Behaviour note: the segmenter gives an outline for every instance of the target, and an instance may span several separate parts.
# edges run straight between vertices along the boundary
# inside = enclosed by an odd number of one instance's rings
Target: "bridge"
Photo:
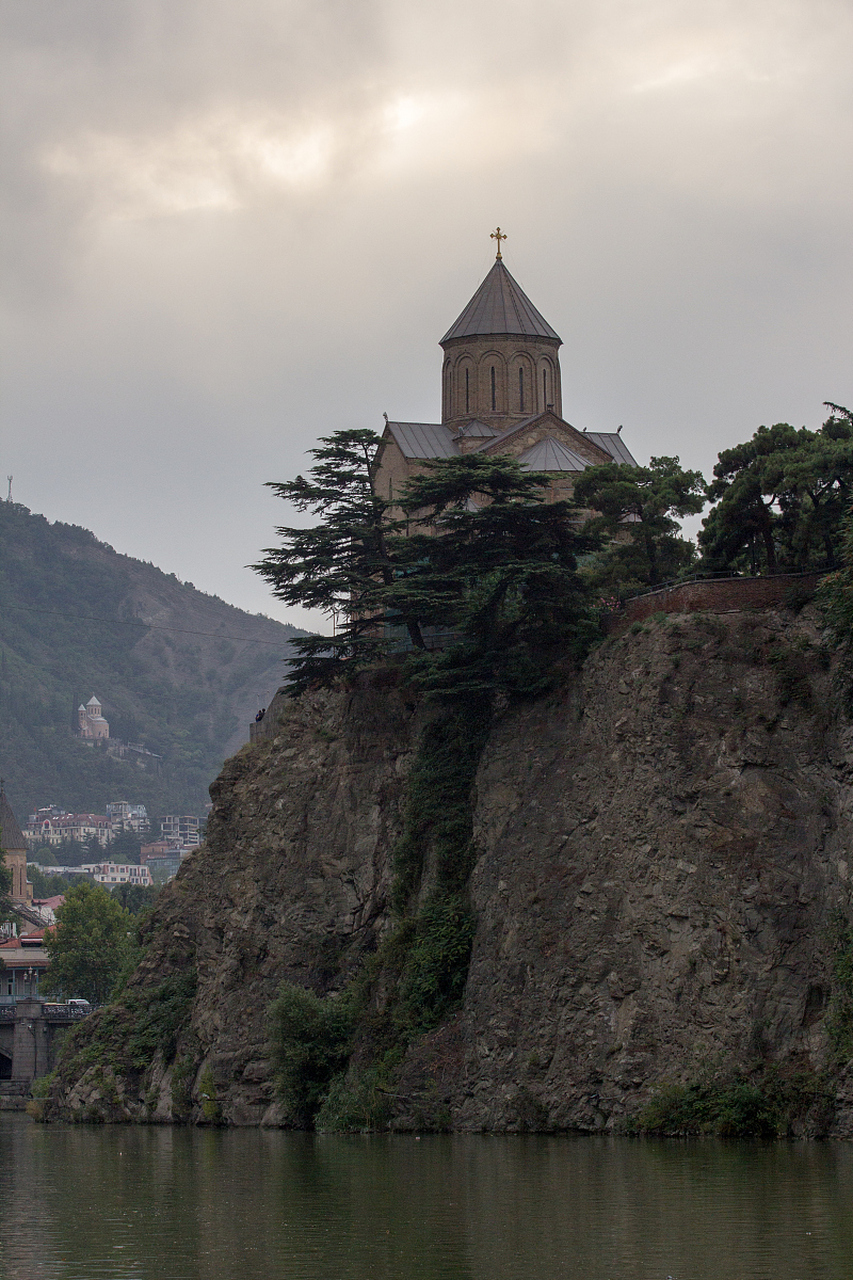
[[[29,1094],[33,1081],[48,1074],[55,1067],[65,1031],[89,1014],[70,1006],[33,997],[0,1004],[0,1109],[22,1107],[24,1098]]]

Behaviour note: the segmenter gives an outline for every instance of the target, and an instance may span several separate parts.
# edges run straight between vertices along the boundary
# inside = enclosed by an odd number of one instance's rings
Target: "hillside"
[[[259,615],[251,615],[202,592],[149,564],[118,553],[83,528],[49,521],[18,504],[0,503],[0,765],[8,794],[22,822],[36,805],[54,803],[72,810],[102,811],[108,800],[123,799],[144,803],[152,816],[168,812],[205,813],[208,788],[224,761],[246,738],[259,701],[268,702],[280,682],[294,628]],[[109,756],[100,746],[88,746],[73,736],[77,705],[95,694],[101,699],[112,738],[140,744],[163,759],[159,768],[149,759],[148,767]]]
[[[395,887],[411,862],[407,806],[416,790],[420,815],[429,796],[422,746],[435,720],[389,669],[361,679],[357,688],[278,698],[268,717],[272,739],[243,747],[217,780],[206,842],[162,893],[148,928],[146,955],[118,1004],[91,1019],[75,1036],[77,1055],[61,1065],[50,1103],[51,1117],[276,1124],[307,1123],[294,1104],[294,1074],[279,1098],[270,1047],[270,1007],[283,981],[331,998],[314,1008],[290,994],[289,1035],[303,1037],[306,1070],[318,1070],[318,1042],[333,1072],[317,1126],[525,1130],[612,1130],[637,1113],[662,1086],[734,1079],[732,1096],[753,1105],[756,1082],[786,1099],[778,1123],[796,1133],[853,1137],[853,986],[850,982],[853,730],[815,610],[654,617],[598,647],[558,693],[504,708],[491,726],[470,796],[471,860],[466,892],[473,943],[464,989],[438,1022],[427,1015],[464,917],[435,914],[442,877],[440,807],[419,831],[421,917],[402,922],[394,907]],[[357,1011],[350,1041],[338,1049],[333,1018],[342,992]]]

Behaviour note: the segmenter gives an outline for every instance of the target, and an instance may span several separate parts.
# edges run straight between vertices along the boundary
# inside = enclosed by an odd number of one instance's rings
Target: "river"
[[[2,1280],[469,1280],[812,1280],[849,1280],[853,1275],[853,1147],[840,1144],[765,1144],[559,1136],[334,1136],[251,1130],[198,1130],[182,1128],[38,1126],[21,1114],[1,1113],[0,1122]]]

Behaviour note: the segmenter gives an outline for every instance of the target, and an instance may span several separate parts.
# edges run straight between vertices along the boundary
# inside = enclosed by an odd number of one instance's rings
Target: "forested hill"
[[[268,702],[282,679],[289,638],[302,632],[263,616],[252,615],[204,593],[149,564],[118,553],[83,528],[49,521],[18,504],[0,502],[0,773],[21,823],[35,806],[54,803],[75,811],[102,811],[110,799],[144,803],[153,817],[169,812],[204,813],[208,787],[224,761],[245,739],[258,705]],[[118,759],[74,736],[77,706],[95,694],[102,702],[112,738],[140,744],[163,758],[159,768]]]

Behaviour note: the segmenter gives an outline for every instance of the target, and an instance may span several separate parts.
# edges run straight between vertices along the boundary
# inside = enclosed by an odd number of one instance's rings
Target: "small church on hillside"
[[[103,709],[100,701],[94,693],[86,705],[80,704],[78,708],[78,736],[90,742],[109,739],[109,724],[102,714]]]
[[[533,305],[503,263],[500,243],[507,238],[499,227],[491,235],[497,242],[496,260],[485,279],[440,343],[443,350],[441,423],[387,422],[374,464],[374,484],[377,494],[391,504],[409,478],[423,469],[424,461],[474,452],[511,455],[527,470],[550,473],[554,500],[571,497],[575,477],[588,466],[614,462],[637,466],[620,434],[579,430],[563,418],[559,348],[563,341]]]

